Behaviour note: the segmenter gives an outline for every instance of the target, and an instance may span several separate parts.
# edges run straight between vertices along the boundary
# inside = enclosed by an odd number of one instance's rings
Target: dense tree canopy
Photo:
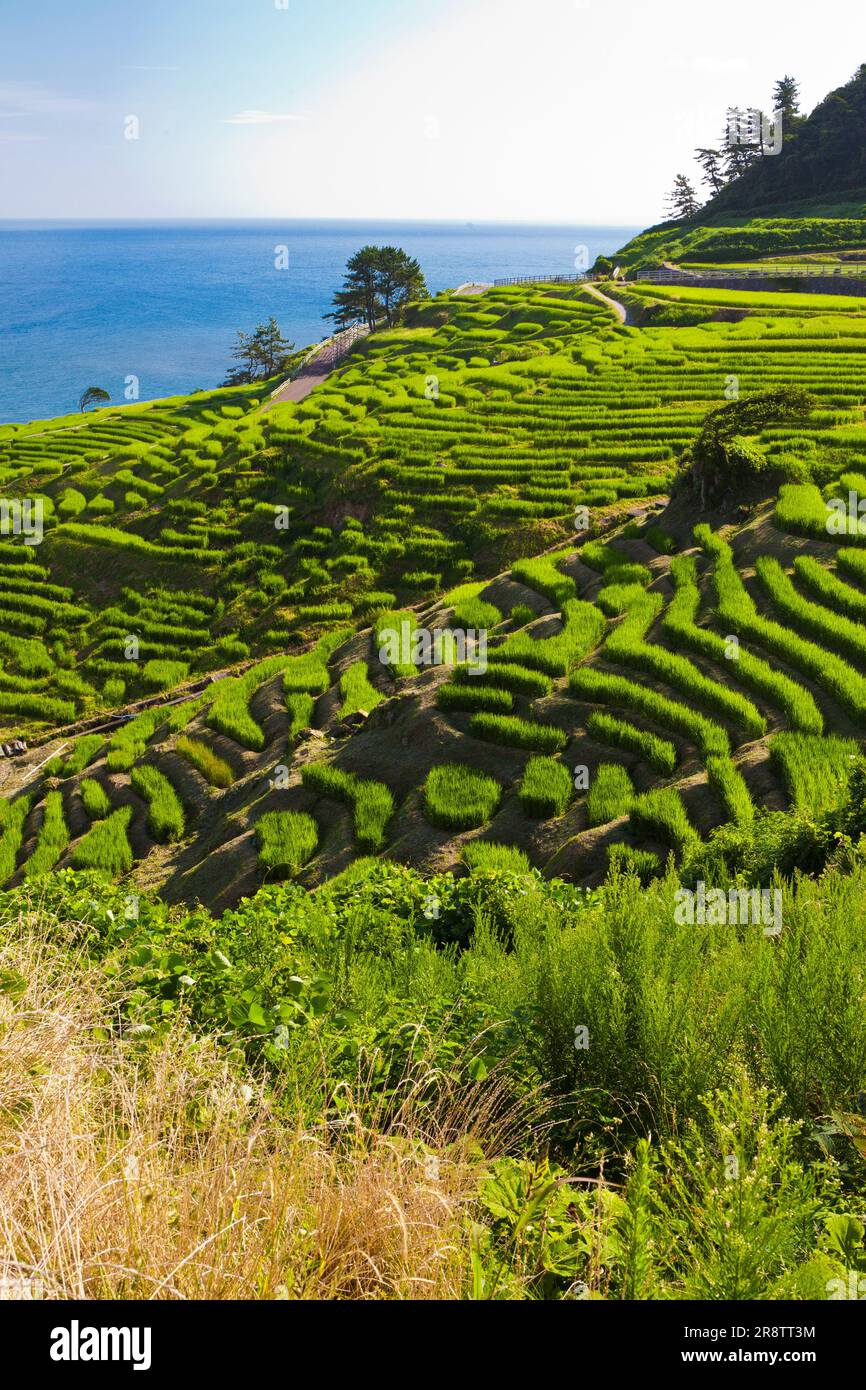
[[[391,246],[379,247],[368,245],[356,252],[349,260],[342,288],[333,297],[334,310],[325,317],[333,319],[340,328],[362,320],[372,331],[383,320],[390,327],[396,322],[405,304],[411,300],[426,297],[428,293],[426,284],[419,262],[401,249]]]

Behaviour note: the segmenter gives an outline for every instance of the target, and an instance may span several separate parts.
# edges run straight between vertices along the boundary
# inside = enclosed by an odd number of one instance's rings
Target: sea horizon
[[[3,277],[0,283],[0,424],[25,422],[74,412],[82,390],[96,384],[109,391],[113,404],[152,400],[219,386],[230,367],[236,334],[273,315],[298,349],[314,345],[331,331],[326,316],[350,255],[368,240],[397,241],[420,260],[431,294],[473,280],[574,273],[581,256],[591,264],[598,254],[611,254],[641,228],[618,224],[326,218],[15,219],[0,220]]]

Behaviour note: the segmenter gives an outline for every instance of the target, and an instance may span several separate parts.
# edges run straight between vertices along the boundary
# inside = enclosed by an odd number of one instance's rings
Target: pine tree
[[[709,148],[700,148],[695,151],[696,160],[703,172],[702,182],[709,186],[713,195],[719,192],[726,182],[722,152],[717,149]]]
[[[675,179],[673,188],[668,198],[668,211],[678,218],[688,217],[697,212],[699,205],[695,189],[685,174],[678,174]]]

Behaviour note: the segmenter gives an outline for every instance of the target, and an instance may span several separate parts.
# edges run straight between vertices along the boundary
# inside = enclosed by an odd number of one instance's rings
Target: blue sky
[[[18,218],[281,217],[358,217],[637,223],[658,220],[674,173],[690,170],[693,146],[718,140],[727,103],[766,105],[773,79],[789,71],[800,79],[806,108],[847,79],[863,54],[847,53],[852,10],[846,0],[824,0],[819,26],[811,0],[727,9],[686,0],[650,4],[640,0],[418,0],[77,0],[19,0],[3,14],[0,75],[0,216]]]

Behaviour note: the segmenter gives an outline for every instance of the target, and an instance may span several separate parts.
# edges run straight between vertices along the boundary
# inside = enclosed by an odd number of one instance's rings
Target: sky
[[[805,111],[850,77],[865,55],[850,44],[855,11],[850,0],[823,0],[817,21],[813,0],[776,5],[713,5],[701,0],[397,0],[5,0],[0,0],[0,219],[361,218],[597,224],[649,224],[660,220],[675,173],[699,176],[691,152],[721,139],[727,105],[768,107],[773,82],[788,72],[799,79]]]

